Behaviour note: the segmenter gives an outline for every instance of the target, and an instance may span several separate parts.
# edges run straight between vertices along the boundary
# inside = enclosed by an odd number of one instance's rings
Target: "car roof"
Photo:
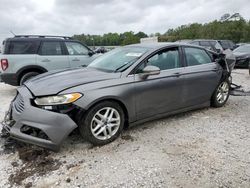
[[[154,49],[152,48],[158,48],[167,46],[176,45],[175,43],[161,42],[154,42],[150,43],[140,43],[128,45],[126,46],[133,47],[139,47],[150,48]]]
[[[53,37],[49,38],[41,37],[14,37],[12,38],[8,38],[4,41],[9,41],[7,42],[12,41],[76,41],[78,40],[70,39],[59,38]]]
[[[250,46],[250,44],[249,43],[245,43],[247,44],[244,44],[238,47]]]
[[[180,42],[181,43],[169,42],[157,42],[153,43],[143,43],[133,44],[125,46],[126,47],[139,47],[151,49],[153,50],[154,49],[158,49],[166,47],[171,47],[171,46],[175,47],[184,46],[194,47],[204,49],[202,46],[193,45],[193,44],[182,43]]]
[[[215,42],[219,40],[209,39],[196,39],[192,41],[215,41]]]
[[[156,42],[154,43],[140,43],[136,44],[128,45],[127,46],[141,47],[153,49],[173,46],[193,46],[197,47],[195,45],[183,43],[179,42],[181,43],[169,42]]]
[[[192,41],[213,41],[217,42],[222,41],[229,41],[233,42],[231,40],[223,39],[224,40],[218,39],[196,39]]]

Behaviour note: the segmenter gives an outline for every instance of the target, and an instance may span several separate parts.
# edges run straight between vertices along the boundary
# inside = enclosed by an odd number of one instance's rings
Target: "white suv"
[[[85,45],[80,42],[69,37],[55,36],[43,36],[31,35],[23,36],[19,35],[12,38],[9,38],[4,41],[3,44],[2,54],[0,56],[1,70],[2,69],[1,77],[2,81],[8,84],[16,86],[21,85],[27,80],[37,75],[51,70],[73,68],[84,66],[86,66],[97,57],[92,50]]]

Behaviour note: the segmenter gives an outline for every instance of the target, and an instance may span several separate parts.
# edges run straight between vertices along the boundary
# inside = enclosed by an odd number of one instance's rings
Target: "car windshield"
[[[122,47],[113,50],[99,57],[92,62],[88,67],[94,68],[105,71],[110,72],[121,72],[128,68],[130,66],[139,59],[142,55],[148,51],[148,49],[147,48],[139,47]]]
[[[245,45],[241,46],[235,49],[234,52],[239,52],[246,53],[250,53],[250,45]]]

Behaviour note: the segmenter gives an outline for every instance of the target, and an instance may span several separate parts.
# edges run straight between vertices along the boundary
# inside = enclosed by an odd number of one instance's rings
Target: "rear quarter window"
[[[61,42],[55,42],[49,41],[51,42],[43,42],[40,50],[40,55],[63,55],[63,51],[62,49]]]
[[[37,52],[38,47],[39,43],[36,41],[10,41],[9,43],[8,54],[36,54]]]
[[[211,47],[211,45],[209,41],[200,41],[200,45],[206,47]]]

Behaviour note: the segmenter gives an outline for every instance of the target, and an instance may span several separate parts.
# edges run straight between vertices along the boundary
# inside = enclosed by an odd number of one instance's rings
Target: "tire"
[[[229,97],[230,91],[230,82],[227,78],[226,80],[220,82],[220,83],[215,90],[211,99],[211,106],[216,107],[216,108],[224,106],[227,101]]]
[[[41,73],[35,72],[29,72],[25,74],[21,77],[19,85],[23,85],[26,81],[40,74]]]
[[[79,123],[79,130],[82,137],[86,140],[94,145],[104,145],[109,143],[113,141],[119,136],[122,131],[124,127],[125,119],[124,112],[123,110],[118,103],[110,101],[105,101],[100,103],[99,103],[94,106],[87,111],[80,120]],[[105,119],[106,112],[108,115],[108,118]],[[98,135],[97,134],[98,132],[102,132]],[[112,114],[112,121],[111,118],[111,112]],[[105,134],[105,128],[106,130],[106,137]],[[107,113],[108,109],[110,113]],[[101,116],[97,115],[101,113]],[[114,124],[118,124],[115,127]],[[100,131],[103,130],[103,132]]]

